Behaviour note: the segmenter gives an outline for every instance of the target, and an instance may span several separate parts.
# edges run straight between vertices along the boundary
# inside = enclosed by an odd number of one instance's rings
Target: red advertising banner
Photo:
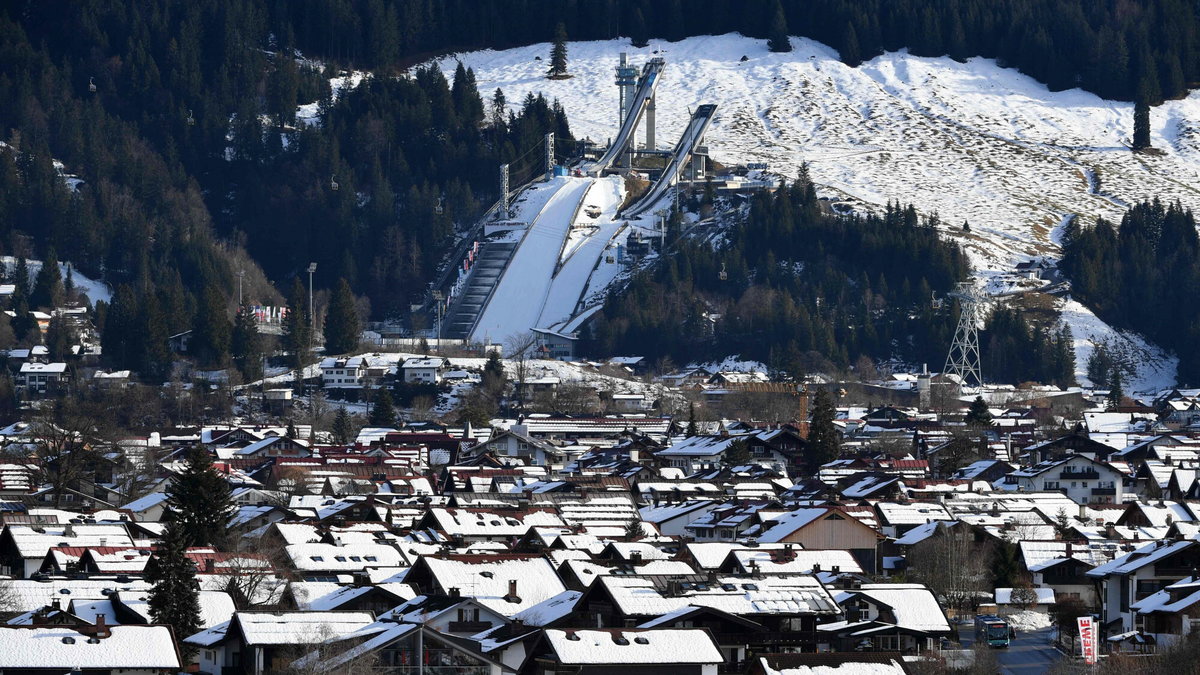
[[[1093,617],[1087,616],[1077,618],[1078,628],[1080,636],[1082,656],[1087,664],[1096,664],[1098,657],[1098,648]]]

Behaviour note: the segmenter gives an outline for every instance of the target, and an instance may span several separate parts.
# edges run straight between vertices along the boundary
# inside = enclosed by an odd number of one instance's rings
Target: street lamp
[[[312,261],[309,265],[307,270],[309,275],[309,300],[310,322],[310,329],[315,335],[315,309],[313,305],[313,275],[317,267],[317,263]]]

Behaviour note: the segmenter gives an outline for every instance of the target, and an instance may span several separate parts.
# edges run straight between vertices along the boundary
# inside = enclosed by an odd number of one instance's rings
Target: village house
[[[1072,455],[1059,459],[1049,460],[1033,466],[1010,473],[1004,480],[1003,485],[1008,488],[1026,492],[1039,492],[1048,491],[1061,492],[1079,504],[1094,503],[1120,503],[1124,501],[1124,475],[1109,464],[1080,455]]]
[[[437,384],[441,382],[448,363],[446,359],[439,357],[412,357],[405,360],[401,366],[404,382],[410,383]]]

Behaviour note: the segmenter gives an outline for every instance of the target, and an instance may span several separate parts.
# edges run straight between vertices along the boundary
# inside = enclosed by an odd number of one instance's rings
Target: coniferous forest
[[[473,73],[462,68],[451,78],[415,64],[449,51],[550,41],[560,22],[573,41],[630,36],[634,42],[740,31],[786,49],[783,33],[808,36],[834,46],[852,66],[885,50],[907,48],[918,55],[993,56],[1059,89],[1077,85],[1111,98],[1152,101],[1179,95],[1200,76],[1197,7],[1182,0],[944,0],[827,0],[799,1],[495,0],[192,0],[50,2],[13,0],[0,9],[0,253],[65,260],[115,288],[114,307],[97,307],[97,325],[113,314],[107,365],[160,373],[169,359],[161,340],[223,311],[231,323],[241,273],[249,302],[279,303],[310,262],[317,262],[316,288],[333,290],[343,278],[373,319],[403,318],[441,265],[455,228],[470,222],[497,197],[496,164],[511,162],[517,184],[541,161],[533,147],[553,132],[564,156],[573,150],[567,115],[553,100],[504,101],[503,91],[477,91]],[[671,311],[712,333],[686,331],[675,352],[705,351],[704,339],[723,346],[744,341],[746,350],[780,364],[812,352],[844,364],[866,353],[935,361],[946,338],[925,309],[927,288],[941,291],[962,274],[964,265],[898,206],[885,217],[798,219],[793,224],[825,242],[819,255],[785,243],[772,263],[754,227],[806,206],[794,189],[777,205],[760,199],[729,253],[718,256],[680,243],[675,263],[634,284],[677,284],[736,289],[709,311],[722,317],[699,325],[699,313],[678,306]],[[912,256],[941,257],[917,273],[893,270],[884,254],[851,260],[836,239],[897,238]],[[382,76],[334,98],[329,80],[350,68],[369,68]],[[598,329],[595,345],[619,347],[627,332],[610,321]],[[777,306],[768,336],[803,328],[778,346],[767,347],[764,306]],[[214,334],[206,361],[227,362],[224,334]],[[320,101],[316,123],[297,120],[297,104]],[[785,270],[777,260],[805,261],[804,270]],[[717,284],[720,262],[729,268],[729,282]],[[900,234],[884,232],[893,221],[906,225]],[[829,315],[849,311],[849,324]],[[767,224],[773,235],[788,228]]]
[[[1165,204],[1156,199],[1138,204],[1129,209],[1118,226],[1102,218],[1091,224],[1072,221],[1064,235],[1064,255],[1061,265],[1071,280],[1074,294],[1101,318],[1114,326],[1136,330],[1165,348],[1174,350],[1180,359],[1179,374],[1181,382],[1200,382],[1200,322],[1194,310],[1200,300],[1200,247],[1194,215],[1177,203]]]
[[[731,232],[729,244],[719,250],[684,239],[661,264],[635,277],[626,289],[611,296],[593,324],[592,345],[596,353],[638,353],[654,358],[668,356],[679,362],[739,353],[795,375],[854,364],[860,359],[893,356],[912,362],[939,362],[943,359],[953,328],[950,305],[936,311],[934,293],[943,296],[969,272],[966,258],[955,244],[939,238],[932,220],[920,218],[913,206],[890,205],[882,216],[824,214],[806,173],[787,189],[755,195],[746,218]]]

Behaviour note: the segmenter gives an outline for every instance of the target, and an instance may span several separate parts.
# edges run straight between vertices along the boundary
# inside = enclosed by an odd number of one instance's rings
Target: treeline
[[[1070,327],[1065,324],[1057,330],[1030,325],[1018,310],[1010,308],[999,308],[992,312],[980,337],[982,367],[985,380],[993,382],[1019,384],[1027,381],[1066,387],[1075,385],[1075,361],[1073,337]]]
[[[285,9],[259,0],[151,0],[134,3],[101,1],[73,3],[11,2],[0,6],[0,124],[7,146],[0,150],[0,251],[42,257],[52,248],[91,277],[128,289],[126,306],[143,313],[134,326],[164,323],[153,335],[191,329],[209,294],[216,293],[231,318],[242,270],[246,302],[277,304],[281,298],[266,278],[286,287],[316,261],[315,287],[330,290],[344,276],[358,295],[368,297],[374,318],[399,317],[424,290],[458,224],[469,223],[499,194],[498,164],[511,163],[514,187],[541,168],[543,135],[554,132],[563,155],[571,152],[571,134],[562,108],[539,97],[508,103],[498,91],[479,96],[472,72],[460,69],[452,83],[435,68],[420,69],[403,78],[376,77],[334,99],[328,81],[339,74],[337,67],[299,59]],[[297,104],[317,101],[317,117],[308,124],[297,118]],[[68,185],[52,158],[81,180]],[[263,263],[264,276],[249,257]]]
[[[1078,86],[1109,98],[1130,100],[1141,93],[1152,102],[1182,95],[1190,83],[1200,79],[1200,29],[1196,4],[1185,0],[906,0],[669,0],[654,3],[647,0],[486,0],[297,0],[272,4],[270,21],[279,35],[294,35],[297,44],[306,51],[377,68],[404,66],[428,54],[456,50],[509,47],[553,40],[555,24],[563,21],[571,40],[589,40],[631,37],[637,45],[652,37],[672,39],[737,31],[749,36],[767,38],[773,33],[773,18],[781,9],[789,33],[812,38],[837,48],[845,61],[853,66],[880,53],[905,48],[920,56],[993,57],[1059,90]]]
[[[1137,331],[1163,347],[1175,351],[1180,358],[1179,377],[1182,382],[1200,382],[1200,316],[1194,310],[1200,300],[1200,248],[1194,215],[1177,202],[1167,205],[1156,199],[1137,204],[1128,210],[1117,226],[1101,217],[1090,227],[1074,219],[1063,234],[1064,256],[1060,267],[1070,277],[1074,294],[1102,319],[1113,326]]]
[[[745,220],[730,233],[728,245],[719,250],[684,239],[661,263],[635,276],[624,290],[612,293],[592,324],[589,346],[597,354],[634,353],[656,358],[667,356],[679,362],[741,354],[742,358],[761,360],[776,370],[799,374],[865,364],[872,359],[900,358],[911,363],[940,363],[944,359],[952,328],[948,312],[934,307],[934,293],[944,294],[969,273],[966,258],[955,244],[938,238],[935,219],[920,220],[914,207],[890,203],[883,215],[833,215],[822,212],[806,171],[787,189],[756,195]]]

